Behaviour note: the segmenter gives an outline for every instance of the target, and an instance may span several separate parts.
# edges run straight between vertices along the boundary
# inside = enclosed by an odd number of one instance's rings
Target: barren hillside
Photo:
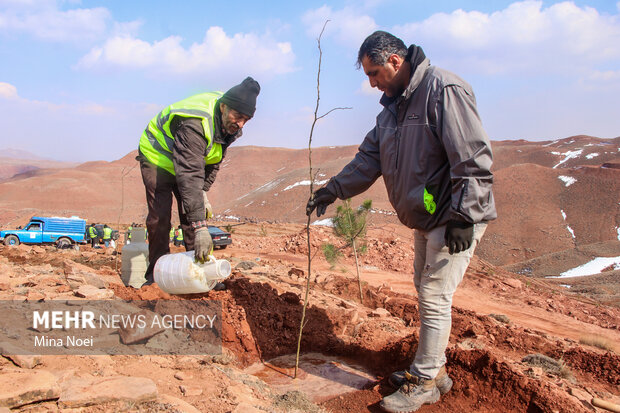
[[[608,140],[585,136],[577,136],[550,142],[504,141],[493,142],[495,183],[494,191],[500,219],[491,223],[479,251],[480,256],[496,265],[513,264],[549,254],[594,243],[617,240],[620,226],[620,205],[617,201],[620,190],[620,138]],[[146,214],[144,191],[134,151],[117,161],[85,163],[73,168],[39,170],[17,176],[0,184],[0,224],[4,226],[23,225],[31,215],[80,215],[92,222],[105,222],[113,225],[144,221]],[[274,222],[305,222],[304,206],[309,194],[309,180],[307,168],[307,150],[234,146],[229,151],[209,196],[219,218],[231,221]],[[356,146],[314,148],[313,161],[317,185],[321,185],[350,161],[357,151]],[[367,192],[354,199],[354,205],[365,199],[372,199],[375,210],[372,216],[372,225],[379,227],[398,222],[388,201],[383,181],[380,177]]]

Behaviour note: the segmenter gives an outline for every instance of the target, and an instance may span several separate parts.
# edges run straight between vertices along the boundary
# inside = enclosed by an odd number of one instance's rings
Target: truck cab
[[[0,231],[0,239],[7,245],[19,245],[20,243],[35,244],[44,244],[55,243],[57,246],[62,247],[75,243],[81,243],[85,242],[84,235],[86,227],[86,221],[78,217],[65,218],[63,217],[32,217],[29,223],[22,229]]]

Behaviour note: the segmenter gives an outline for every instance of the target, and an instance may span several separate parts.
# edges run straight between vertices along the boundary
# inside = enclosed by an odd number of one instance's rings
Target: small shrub
[[[594,347],[611,352],[615,352],[615,348],[613,343],[608,339],[604,337],[596,335],[590,336],[584,336],[579,339],[579,343],[582,344]]]
[[[368,200],[364,201],[361,206],[354,210],[351,206],[351,199],[345,199],[343,204],[337,207],[336,215],[332,220],[334,225],[333,229],[335,234],[346,242],[353,251],[355,258],[356,269],[359,289],[360,303],[362,303],[363,299],[361,281],[358,258],[358,250],[360,245],[364,247],[364,238],[366,234],[367,226],[367,217],[372,205],[372,201]]]
[[[525,356],[522,361],[532,366],[537,367],[541,367],[544,372],[566,379],[572,382],[575,380],[569,368],[563,360],[564,359],[556,360],[547,356],[538,353]]]
[[[368,245],[364,243],[360,246],[358,251],[360,254],[361,255],[366,254],[368,250]]]
[[[323,244],[321,247],[324,255],[327,261],[331,265],[331,269],[333,269],[343,255],[341,251],[336,247],[332,244]]]
[[[274,397],[273,404],[275,407],[284,411],[299,411],[315,413],[321,413],[326,411],[311,402],[304,393],[294,390]]]
[[[263,224],[261,224],[260,227],[259,231],[259,235],[262,237],[266,237],[268,235],[267,232],[267,231]]]
[[[489,314],[489,317],[493,318],[496,320],[505,324],[509,324],[510,322],[510,320],[508,316],[501,314]]]

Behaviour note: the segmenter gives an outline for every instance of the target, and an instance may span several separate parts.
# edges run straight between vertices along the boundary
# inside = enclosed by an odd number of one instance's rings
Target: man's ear
[[[224,112],[224,108],[226,107],[226,104],[222,102],[219,102],[219,108],[222,113]]]
[[[388,57],[387,63],[393,66],[394,70],[397,71],[399,70],[403,62],[403,58],[396,54],[393,54]]]

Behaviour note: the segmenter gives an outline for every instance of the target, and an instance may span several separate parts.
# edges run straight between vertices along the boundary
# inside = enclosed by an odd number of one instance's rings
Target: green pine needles
[[[345,247],[350,247],[353,251],[355,260],[358,284],[360,298],[360,302],[363,303],[363,298],[361,281],[358,258],[358,251],[365,252],[366,247],[363,243],[366,234],[367,226],[367,216],[372,206],[372,200],[366,200],[355,211],[351,206],[351,199],[346,199],[341,206],[337,206],[336,216],[332,219],[334,227],[334,233],[346,243]],[[339,249],[330,244],[323,245],[323,252],[327,261],[334,266],[338,259],[342,254]]]

